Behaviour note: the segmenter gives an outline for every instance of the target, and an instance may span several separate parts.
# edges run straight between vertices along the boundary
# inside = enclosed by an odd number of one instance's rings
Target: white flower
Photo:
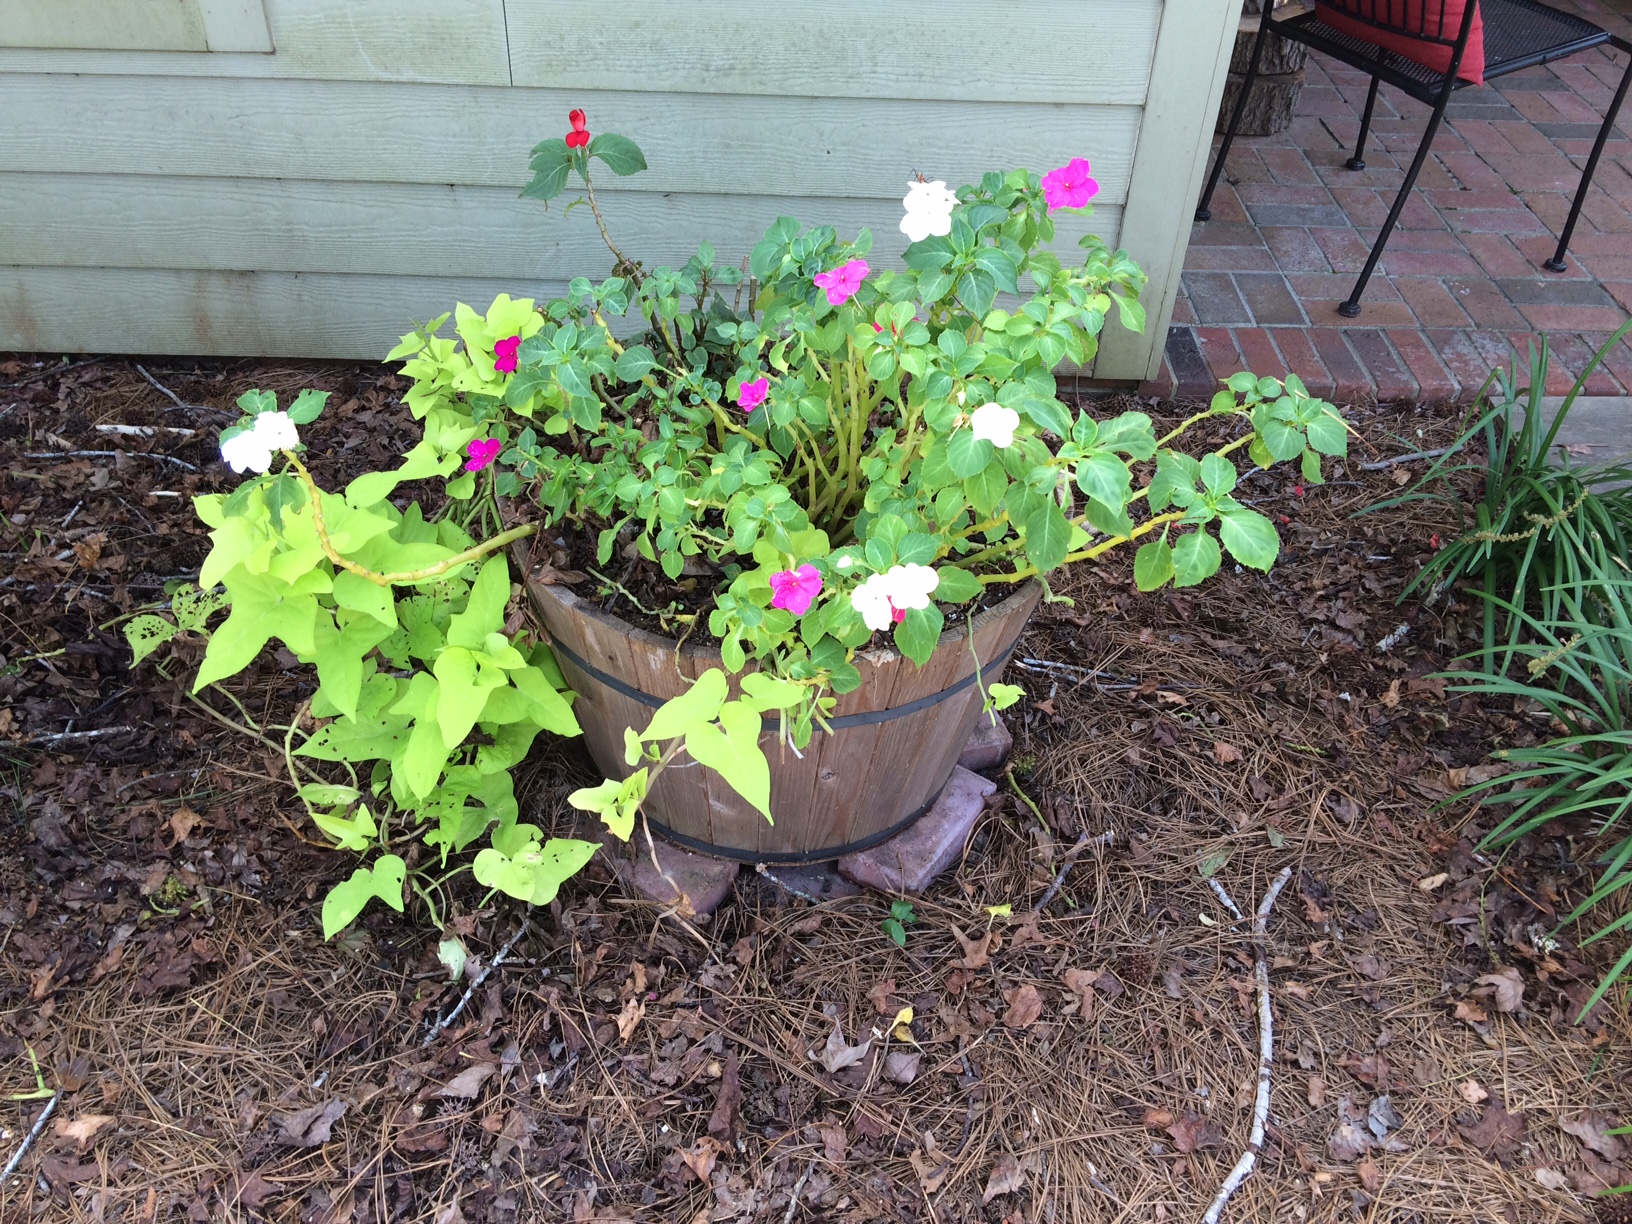
[[[866,626],[873,631],[886,630],[903,619],[907,611],[928,608],[929,596],[938,587],[939,575],[933,568],[917,564],[895,565],[886,573],[872,575],[851,592],[852,607],[861,615]]]
[[[299,437],[297,427],[286,412],[277,411],[259,414],[254,420],[254,434],[264,439],[264,444],[273,450],[290,449],[299,445]]]
[[[1009,447],[1013,443],[1014,432],[1020,421],[1019,413],[995,402],[988,402],[975,410],[971,415],[970,421],[975,439],[986,439],[1000,449]]]
[[[265,446],[252,430],[245,430],[220,443],[220,452],[223,459],[236,474],[248,471],[265,474],[271,464],[272,450]]]
[[[836,568],[840,570],[847,570],[853,567],[855,562],[853,557],[848,555],[841,555],[835,562]]]
[[[929,607],[929,596],[938,587],[939,577],[935,570],[927,566],[915,564],[893,566],[884,576],[888,584],[888,594],[891,604],[898,610],[923,609]]]
[[[867,628],[872,631],[889,630],[893,620],[892,610],[887,591],[887,580],[885,575],[875,574],[868,578],[851,592],[851,602],[853,607],[862,617]]]
[[[221,456],[235,473],[242,473],[249,470],[261,475],[269,469],[275,452],[299,446],[298,430],[286,412],[261,413],[255,417],[250,427],[223,441],[220,446]]]
[[[949,190],[942,179],[931,182],[911,181],[904,202],[906,213],[899,226],[912,242],[921,241],[931,236],[944,236],[950,233],[952,213],[958,203],[955,193]]]

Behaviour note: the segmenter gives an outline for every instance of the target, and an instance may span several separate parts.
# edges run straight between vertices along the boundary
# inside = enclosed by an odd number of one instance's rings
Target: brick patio
[[[1288,132],[1264,138],[1238,137],[1212,204],[1212,221],[1194,226],[1161,376],[1142,389],[1149,394],[1205,398],[1223,376],[1243,368],[1276,376],[1295,371],[1315,393],[1340,400],[1470,400],[1493,366],[1545,332],[1555,351],[1549,391],[1560,394],[1632,310],[1632,102],[1624,107],[1594,180],[1562,275],[1545,271],[1599,123],[1625,68],[1625,53],[1599,49],[1458,93],[1363,301],[1363,315],[1351,321],[1338,315],[1400,182],[1427,120],[1428,108],[1385,84],[1380,93],[1363,172],[1343,168],[1356,137],[1369,79],[1327,58],[1311,55],[1297,116]],[[1632,394],[1632,346],[1623,343],[1587,387],[1594,396]],[[1624,0],[1576,0],[1572,7],[1623,36],[1632,35],[1632,10]]]

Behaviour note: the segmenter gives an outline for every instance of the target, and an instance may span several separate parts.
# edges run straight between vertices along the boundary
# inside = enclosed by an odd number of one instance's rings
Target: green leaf
[[[957,279],[957,299],[969,312],[978,318],[984,316],[993,304],[997,291],[997,283],[990,272],[978,266],[969,269]]]
[[[204,591],[191,584],[185,584],[172,595],[171,609],[178,629],[196,633],[205,633],[207,620],[215,611],[225,606],[230,602],[228,593],[223,589]]]
[[[450,646],[437,657],[432,669],[440,687],[434,716],[440,726],[444,747],[451,749],[462,743],[480,717],[494,686],[481,684],[475,654],[464,647]]]
[[[349,925],[362,911],[370,900],[377,897],[400,913],[403,909],[402,893],[406,875],[406,865],[400,857],[392,854],[380,855],[371,868],[359,868],[345,881],[334,886],[325,898],[322,908],[322,923],[325,940],[329,939]]]
[[[947,438],[946,449],[947,464],[957,478],[970,478],[985,470],[994,453],[994,446],[989,440],[976,438],[972,429],[958,429]]]
[[[599,847],[593,842],[552,838],[541,847],[535,839],[519,847],[512,857],[496,847],[489,847],[478,853],[472,865],[472,873],[477,882],[534,905],[546,905],[556,897],[561,884],[581,870]]]
[[[470,589],[465,608],[449,620],[446,639],[451,646],[462,646],[472,650],[481,650],[485,645],[488,634],[502,630],[505,609],[510,593],[508,557],[501,551],[491,556],[482,566]]]
[[[639,380],[656,365],[655,356],[649,348],[643,345],[636,345],[628,348],[618,357],[614,365],[614,369],[618,377],[625,382],[634,382]]]
[[[634,818],[648,791],[648,770],[644,766],[622,780],[607,780],[594,787],[582,788],[568,795],[568,803],[577,809],[596,812],[611,832],[621,840],[628,841],[633,831]]]
[[[1109,453],[1099,452],[1090,454],[1077,465],[1076,476],[1078,487],[1090,497],[1103,503],[1109,510],[1121,510],[1126,504],[1131,491],[1131,478],[1127,464]]]
[[[1220,509],[1219,533],[1223,545],[1237,561],[1246,566],[1268,572],[1278,554],[1279,538],[1274,526],[1268,518],[1250,509]]]
[[[342,570],[334,575],[332,593],[337,606],[368,615],[391,630],[398,625],[394,600],[390,588],[379,585],[350,571]]]
[[[304,425],[316,420],[321,413],[329,396],[330,392],[304,389],[296,397],[287,410],[288,416],[295,425]]]
[[[663,741],[686,735],[700,725],[706,725],[717,717],[729,694],[729,687],[724,671],[711,668],[698,677],[686,691],[659,708],[641,736],[642,740]]]
[[[963,603],[980,595],[984,588],[977,578],[966,570],[953,565],[944,565],[937,570],[939,580],[933,595],[936,601],[951,603]]]
[[[719,726],[707,721],[686,731],[686,750],[699,763],[716,771],[740,795],[774,823],[770,809],[770,778],[768,762],[758,745],[762,722],[760,714],[742,702],[729,702],[719,709]],[[723,687],[724,674],[711,672],[704,675],[719,674]]]
[[[1204,456],[1200,463],[1200,473],[1203,484],[1209,492],[1216,496],[1227,494],[1234,488],[1237,480],[1236,469],[1227,457],[1215,453]]]
[[[1008,488],[1009,478],[1001,464],[988,464],[984,469],[964,481],[964,490],[970,504],[983,516],[990,516],[1002,500]]]
[[[1336,457],[1344,457],[1347,453],[1347,430],[1343,421],[1329,405],[1324,405],[1321,415],[1308,422],[1306,428],[1309,446],[1324,454]]]
[[[1164,532],[1164,539],[1147,542],[1136,553],[1134,564],[1134,578],[1137,589],[1146,592],[1157,590],[1175,577],[1174,549],[1167,543]]]
[[[125,623],[124,633],[133,653],[131,667],[136,666],[150,654],[173,639],[179,631],[177,626],[155,615],[141,615]]]
[[[1204,530],[1199,528],[1179,537],[1173,548],[1174,584],[1177,588],[1196,585],[1210,577],[1218,570],[1222,560],[1220,547],[1217,541]]]
[[[743,676],[739,682],[743,695],[741,699],[743,703],[760,712],[786,709],[799,704],[809,690],[803,685],[780,679],[763,672],[752,672]]]
[[[588,147],[588,155],[602,160],[616,175],[627,176],[649,168],[642,152],[634,142],[620,135],[609,133],[603,133],[593,138]]]
[[[272,605],[254,600],[235,601],[232,611],[224,622],[213,632],[203,661],[195,678],[193,691],[198,692],[208,684],[236,674],[257,657],[271,636],[273,627],[268,615]]]
[[[364,806],[360,808],[356,817],[348,819],[333,814],[313,813],[313,819],[321,831],[334,840],[336,849],[357,852],[365,851],[378,834],[378,829],[368,809]]]
[[[1046,574],[1061,565],[1069,550],[1070,526],[1061,509],[1052,497],[1042,499],[1025,522],[1024,550],[1028,559],[1040,573]]]
[[[944,615],[932,602],[926,609],[908,609],[904,618],[894,629],[894,639],[896,646],[901,652],[920,666],[926,663],[935,649],[944,628]]]
[[[1007,709],[1014,705],[1026,694],[1026,690],[1021,686],[1003,683],[994,683],[987,686],[987,691],[990,708],[999,711]]]

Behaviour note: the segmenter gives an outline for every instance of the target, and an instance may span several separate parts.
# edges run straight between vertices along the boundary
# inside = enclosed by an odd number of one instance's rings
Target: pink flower
[[[520,335],[497,341],[494,346],[495,359],[494,367],[497,372],[512,373],[516,371],[518,364],[518,352],[521,341]]]
[[[762,376],[760,378],[742,383],[736,396],[737,403],[746,412],[751,413],[764,402],[768,394],[768,377]]]
[[[853,259],[833,270],[815,275],[813,279],[814,285],[825,290],[829,304],[836,306],[841,305],[857,292],[863,279],[869,274],[870,268],[864,259]]]
[[[823,585],[822,576],[814,565],[806,563],[793,570],[774,573],[770,576],[770,584],[773,590],[772,607],[786,610],[797,616],[805,615]]]
[[[1059,208],[1085,208],[1091,199],[1099,190],[1099,184],[1090,175],[1090,164],[1085,158],[1077,157],[1064,166],[1051,171],[1042,177],[1041,183],[1048,211],[1052,212]]]
[[[468,472],[481,471],[496,459],[502,448],[502,444],[499,439],[487,438],[485,439],[475,439],[467,443],[466,451],[469,458],[464,465],[464,470]]]

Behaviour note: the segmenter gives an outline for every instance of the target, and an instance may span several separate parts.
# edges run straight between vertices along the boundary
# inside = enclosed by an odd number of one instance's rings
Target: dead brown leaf
[[[1356,1172],[1363,1188],[1372,1195],[1376,1195],[1382,1187],[1382,1176],[1380,1168],[1370,1155],[1365,1155],[1356,1166]]]
[[[995,1160],[982,1195],[982,1203],[987,1204],[1000,1195],[1014,1193],[1024,1186],[1028,1162],[1019,1161],[1012,1153],[1003,1152]]]
[[[698,1138],[690,1148],[681,1150],[680,1155],[685,1164],[702,1183],[709,1184],[711,1175],[719,1155],[727,1149],[724,1144],[712,1137],[706,1135]]]
[[[1488,1092],[1474,1080],[1469,1079],[1461,1082],[1458,1086],[1459,1093],[1464,1100],[1470,1104],[1479,1104],[1488,1098]]]
[[[1324,1080],[1317,1076],[1311,1076],[1308,1081],[1307,1094],[1307,1099],[1310,1106],[1316,1108],[1320,1108],[1324,1106],[1326,1098],[1326,1086]]]
[[[834,1019],[833,1028],[822,1051],[810,1051],[810,1056],[816,1059],[831,1074],[858,1062],[866,1056],[872,1045],[871,1037],[855,1046],[847,1044],[838,1020]]]
[[[637,996],[631,996],[624,1004],[618,1016],[615,1018],[621,1043],[626,1045],[646,1011],[646,1003]]]
[[[183,805],[171,814],[168,822],[172,833],[172,846],[177,845],[184,841],[203,818],[196,812]]]
[[[274,1114],[271,1120],[280,1127],[284,1142],[297,1146],[308,1147],[320,1146],[330,1141],[333,1126],[347,1111],[348,1103],[340,1098],[334,1098],[326,1102],[296,1111]]]
[[[1510,1114],[1500,1098],[1491,1096],[1478,1120],[1471,1124],[1458,1127],[1461,1135],[1480,1150],[1502,1161],[1508,1161],[1516,1156],[1526,1137],[1527,1117],[1524,1113]]]
[[[1356,973],[1373,981],[1382,981],[1388,977],[1392,968],[1391,963],[1368,953],[1348,958],[1349,963]]]
[[[995,931],[989,930],[985,932],[977,939],[972,940],[963,934],[959,926],[953,925],[950,929],[964,950],[964,956],[954,964],[958,967],[965,969],[976,969],[988,966],[991,954],[1001,946],[1001,938]]]
[[[497,1064],[489,1062],[478,1062],[466,1067],[445,1084],[436,1094],[441,1097],[463,1099],[475,1099],[479,1094],[482,1086],[488,1078],[497,1072],[498,1068]]]
[[[1229,743],[1215,740],[1211,746],[1212,755],[1218,764],[1231,764],[1239,762],[1244,758],[1240,749]]]
[[[878,1015],[893,1015],[899,1010],[899,1004],[894,997],[898,982],[893,977],[878,982],[868,993],[867,997],[873,1004]]]
[[[1002,992],[1008,1005],[1003,1022],[1005,1026],[1013,1028],[1028,1028],[1040,1019],[1043,1011],[1043,1000],[1035,988],[1029,983],[1024,983],[1018,987]]]
[[[734,1048],[727,1057],[722,1073],[714,1107],[707,1124],[707,1133],[723,1143],[730,1143],[735,1133],[742,1097],[739,1075],[739,1057]]]
[[[1094,984],[1101,971],[1067,968],[1063,975],[1063,982],[1077,997],[1079,1013],[1084,1020],[1091,1020],[1095,1012]]]
[[[1598,1111],[1590,1110],[1571,1118],[1559,1120],[1560,1128],[1580,1141],[1584,1147],[1612,1162],[1620,1160],[1625,1145],[1622,1139],[1606,1132],[1616,1128],[1616,1123]]]
[[[884,1063],[884,1074],[887,1079],[903,1086],[911,1084],[918,1076],[923,1056],[922,1051],[892,1051],[886,1055]]]
[[[844,1125],[836,1120],[818,1123],[816,1128],[822,1142],[824,1158],[835,1167],[843,1166],[848,1146],[848,1136]]]
[[[74,1142],[78,1153],[83,1153],[93,1144],[103,1131],[114,1124],[115,1118],[109,1115],[95,1114],[80,1115],[71,1121],[60,1119],[55,1123],[54,1130],[56,1137]]]
[[[1493,991],[1493,1002],[1497,1012],[1512,1013],[1519,1010],[1525,987],[1524,979],[1515,966],[1507,966],[1498,971],[1480,976],[1476,985],[1492,987]]]
[[[1455,1018],[1473,1024],[1480,1024],[1488,1021],[1488,1014],[1485,1010],[1472,1000],[1465,999],[1457,1002],[1454,1013]]]
[[[1206,1148],[1219,1146],[1223,1138],[1210,1122],[1193,1113],[1188,1113],[1166,1128],[1167,1133],[1173,1137],[1175,1149],[1181,1153],[1190,1154]]]

